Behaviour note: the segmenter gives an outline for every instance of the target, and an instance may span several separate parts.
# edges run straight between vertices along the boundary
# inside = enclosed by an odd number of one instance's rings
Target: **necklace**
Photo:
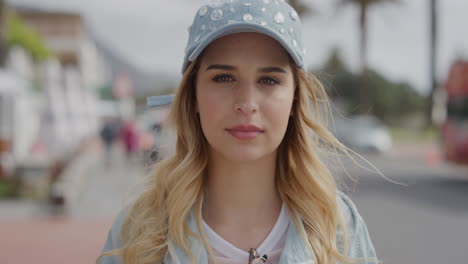
[[[268,263],[272,263],[266,258],[268,258],[266,254],[262,256],[258,255],[258,254],[256,250],[257,249],[251,248],[249,252],[249,260],[248,264],[257,264]]]

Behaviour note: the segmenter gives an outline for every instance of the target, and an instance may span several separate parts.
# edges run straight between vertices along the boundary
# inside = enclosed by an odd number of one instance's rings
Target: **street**
[[[468,258],[468,179],[461,180],[468,173],[466,169],[452,167],[441,163],[439,158],[434,153],[435,146],[420,145],[410,146],[401,144],[385,155],[364,155],[368,160],[380,170],[388,178],[401,184],[392,183],[374,172],[360,168],[347,161],[343,161],[350,176],[359,178],[359,184],[355,184],[350,180],[339,181],[341,187],[352,198],[366,222],[377,252],[382,261],[387,264],[411,263],[416,264],[443,263],[465,263]],[[67,217],[54,217],[39,213],[41,207],[36,208],[28,203],[22,205],[22,210],[6,203],[0,203],[0,232],[2,236],[0,243],[0,263],[10,264],[37,263],[57,264],[62,263],[93,263],[99,253],[106,238],[108,230],[116,214],[123,205],[132,199],[131,193],[138,189],[135,184],[141,181],[145,171],[137,161],[127,160],[122,151],[115,151],[108,164],[102,152],[95,153],[97,161],[91,162],[79,187],[79,194],[66,210]],[[339,180],[348,178],[342,173],[337,173]]]
[[[467,263],[468,255],[468,172],[467,168],[457,168],[442,164],[431,164],[430,154],[420,155],[407,155],[403,152],[390,153],[387,157],[366,156],[385,176],[404,185],[395,184],[384,179],[380,175],[360,169],[354,168],[347,172],[355,177],[359,173],[359,184],[351,195],[368,226],[371,237],[381,261],[387,264],[410,263],[414,264],[443,263]],[[348,179],[348,187],[354,188]]]

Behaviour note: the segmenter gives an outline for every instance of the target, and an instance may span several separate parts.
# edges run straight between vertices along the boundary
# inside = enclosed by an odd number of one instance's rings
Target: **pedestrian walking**
[[[117,120],[110,120],[106,122],[105,123],[102,128],[100,134],[102,141],[104,144],[106,152],[106,163],[109,165],[112,159],[112,150],[116,139],[117,139],[119,132],[119,124]]]
[[[324,264],[347,263],[377,263],[376,255],[364,221],[350,199],[338,190],[332,175],[321,159],[323,151],[331,148],[347,153],[347,149],[337,140],[322,122],[322,109],[329,104],[324,88],[316,77],[305,70],[301,25],[297,12],[283,0],[232,0],[212,2],[199,8],[191,26],[182,70],[183,78],[176,92],[169,119],[176,133],[175,153],[157,164],[148,181],[147,188],[134,203],[123,209],[113,224],[98,263],[116,264],[163,263],[221,263],[275,263],[287,264],[310,263]]]
[[[137,128],[135,121],[131,120],[127,120],[122,124],[121,129],[121,138],[123,142],[126,155],[129,160],[133,158],[137,155],[139,142],[139,136]]]

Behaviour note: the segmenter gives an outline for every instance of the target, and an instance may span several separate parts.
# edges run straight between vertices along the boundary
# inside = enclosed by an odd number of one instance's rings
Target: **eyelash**
[[[222,75],[218,75],[213,78],[212,80],[216,82],[225,82],[229,81],[228,78],[233,79],[231,75],[223,74]],[[266,80],[268,82],[265,84],[270,85],[277,85],[281,82],[273,78],[269,77],[262,77],[261,81],[262,80]]]
[[[221,75],[216,75],[212,80],[216,82],[226,82],[229,81],[225,79],[229,78],[234,79],[229,75],[223,74]]]

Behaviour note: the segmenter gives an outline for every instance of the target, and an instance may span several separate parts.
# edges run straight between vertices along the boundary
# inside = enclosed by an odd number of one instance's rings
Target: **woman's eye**
[[[263,78],[259,81],[265,84],[273,86],[274,85],[276,85],[280,83],[279,81],[273,78],[267,77]]]
[[[234,80],[231,75],[222,74],[224,75],[219,75],[215,76],[212,80],[216,82],[232,82]]]

